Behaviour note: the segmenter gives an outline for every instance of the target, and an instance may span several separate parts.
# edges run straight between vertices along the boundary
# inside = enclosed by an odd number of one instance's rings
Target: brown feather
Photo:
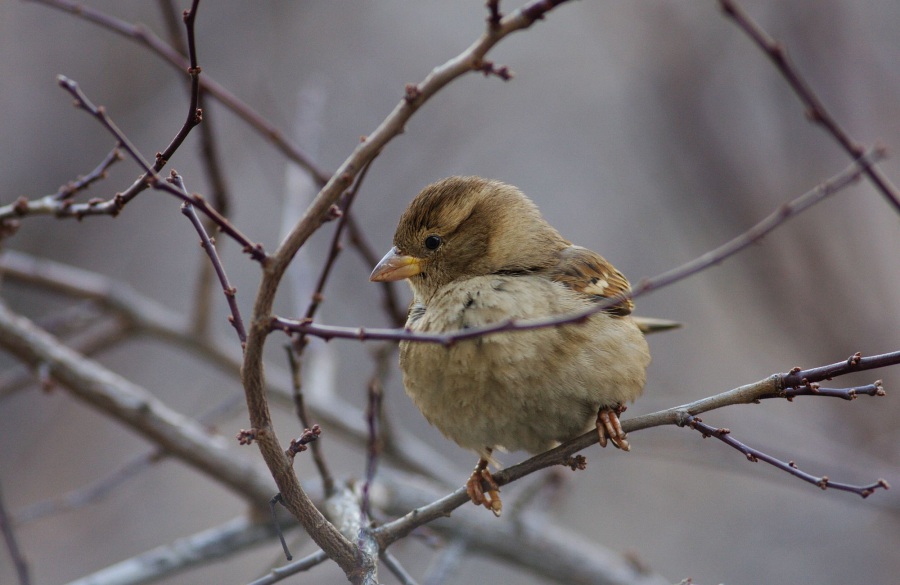
[[[585,248],[572,245],[559,252],[559,262],[547,272],[552,280],[559,282],[576,291],[590,297],[597,302],[627,294],[630,290],[630,285],[626,278],[611,264],[597,253]],[[634,305],[630,299],[625,299],[603,311],[616,316],[626,316],[632,312]]]

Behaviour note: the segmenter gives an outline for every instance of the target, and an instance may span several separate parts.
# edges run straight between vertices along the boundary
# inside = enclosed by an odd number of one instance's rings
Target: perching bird
[[[488,469],[493,449],[542,452],[596,427],[603,447],[608,440],[625,452],[630,448],[617,416],[642,392],[650,356],[645,337],[631,314],[634,303],[625,299],[581,323],[525,331],[497,333],[449,345],[404,341],[400,343],[400,362],[405,390],[430,423],[460,446],[477,452],[481,458],[467,484],[468,497],[499,515],[502,508],[498,488]],[[599,254],[568,242],[543,218],[535,204],[514,186],[477,177],[451,177],[428,186],[412,201],[401,217],[390,250],[371,273],[370,281],[409,280],[414,296],[405,327],[414,332],[451,332],[514,319],[518,321],[578,312],[629,290],[627,279]],[[490,487],[485,494],[482,480]]]

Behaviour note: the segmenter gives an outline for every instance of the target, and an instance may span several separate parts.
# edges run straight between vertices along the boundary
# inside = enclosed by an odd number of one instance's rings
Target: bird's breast
[[[487,447],[540,452],[589,428],[599,407],[634,400],[642,389],[649,356],[645,340],[630,319],[598,314],[584,323],[519,332],[506,332],[460,341],[447,347],[438,344],[407,341],[400,344],[400,363],[407,393],[431,423],[462,447],[481,452]],[[407,326],[415,332],[443,333],[488,325],[511,320],[526,320],[574,312],[591,304],[559,283],[534,275],[478,277],[444,286],[432,298],[413,306]]]

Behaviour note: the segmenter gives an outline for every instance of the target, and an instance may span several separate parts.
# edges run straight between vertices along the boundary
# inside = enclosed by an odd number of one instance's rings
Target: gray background
[[[529,194],[567,238],[603,253],[634,281],[683,263],[743,231],[776,207],[844,168],[850,161],[830,137],[805,120],[799,102],[764,56],[709,1],[586,1],[563,6],[531,30],[509,37],[489,57],[517,73],[510,83],[473,74],[459,80],[429,102],[374,164],[354,209],[375,248],[386,251],[399,213],[423,185],[451,174],[482,174],[516,184]],[[570,476],[553,516],[558,524],[619,552],[630,552],[674,582],[689,576],[697,583],[893,583],[900,572],[897,493],[880,493],[867,500],[835,491],[823,492],[688,430],[660,428],[632,435],[633,453],[588,450],[589,471]],[[857,351],[869,354],[898,350],[898,217],[873,189],[863,182],[810,211],[744,253],[692,279],[639,300],[638,313],[685,321],[686,329],[650,339],[654,358],[645,395],[629,415],[674,406],[791,368],[836,362]],[[334,169],[398,102],[404,87],[468,46],[484,29],[484,2],[246,2],[222,0],[202,3],[197,28],[202,69],[307,147],[323,168]],[[128,40],[38,4],[2,0],[0,12],[0,203],[43,195],[92,168],[113,146],[109,136],[55,85],[55,74],[65,73],[108,111],[147,157],[164,147],[181,125],[187,104],[184,80],[157,58]],[[799,69],[852,137],[900,149],[900,4],[892,0],[746,2],[763,27],[786,44]],[[178,463],[169,460],[131,481],[98,504],[18,528],[37,583],[63,582],[240,514],[242,501]],[[862,383],[885,377],[888,398],[841,401],[814,399],[730,408],[703,417],[753,445],[835,480],[864,483],[881,476],[899,487],[897,368],[841,380]],[[172,198],[147,191],[117,219],[27,219],[9,247],[111,275],[184,314],[191,309],[195,273],[201,259],[195,234]],[[0,401],[0,483],[11,511],[91,482],[147,446],[143,440],[58,391],[49,395],[32,388]],[[217,103],[206,112],[219,135],[237,225],[271,250],[277,245],[288,172],[282,156]],[[179,411],[195,415],[239,388],[238,382],[153,341],[137,338],[99,356],[101,362],[141,384]],[[367,266],[348,250],[338,264],[320,319],[333,324],[385,326]],[[387,386],[389,415],[457,463],[460,484],[475,460],[431,429],[405,398],[395,371]],[[258,574],[280,555],[275,545],[166,581],[244,583]],[[371,363],[363,344],[336,341],[329,345],[338,363],[338,391],[362,409]],[[229,241],[222,253],[247,315],[259,270]],[[163,33],[157,2],[95,0],[89,4]],[[60,309],[60,299],[7,285],[3,298],[36,319]],[[453,582],[538,581],[476,557]],[[194,192],[206,190],[193,135],[172,162]],[[336,441],[324,445],[340,477],[361,476],[363,454]],[[138,176],[135,165],[123,162],[90,196],[108,197]],[[432,555],[419,541],[392,548],[416,575],[421,575]],[[293,582],[345,582],[331,565],[297,578]],[[330,234],[323,230],[310,244],[308,262],[321,263]],[[240,412],[218,426],[227,437],[248,424]],[[218,331],[230,341],[225,304],[216,298]],[[0,554],[0,584],[16,579],[6,553]],[[283,439],[297,430],[286,414],[278,419]],[[900,183],[897,158],[882,164],[886,173]],[[260,460],[256,450],[234,446],[235,456]],[[284,294],[278,310],[290,311],[290,295]]]

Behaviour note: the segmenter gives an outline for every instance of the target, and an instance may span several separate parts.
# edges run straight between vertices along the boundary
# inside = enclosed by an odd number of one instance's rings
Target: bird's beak
[[[370,276],[370,281],[379,282],[397,281],[409,278],[422,272],[422,259],[411,256],[400,254],[398,247],[393,247],[381,260],[376,266]]]

